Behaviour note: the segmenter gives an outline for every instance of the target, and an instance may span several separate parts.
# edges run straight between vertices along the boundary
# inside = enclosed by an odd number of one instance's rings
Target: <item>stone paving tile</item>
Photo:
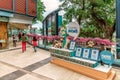
[[[114,80],[120,80],[120,68],[114,68],[112,69],[116,72],[116,76]]]
[[[47,64],[33,71],[33,72],[46,76],[55,80],[87,80],[85,79],[90,80],[95,80],[90,78],[75,72],[70,70],[56,65],[50,63],[48,64]]]
[[[0,54],[0,61],[3,61],[9,63],[7,64],[11,64],[19,67],[23,69],[23,72],[22,70],[18,70],[13,72],[13,69],[11,74],[7,73],[7,71],[5,71],[7,74],[1,77],[0,80],[14,80],[12,79],[19,80],[46,80],[44,79],[49,80],[51,80],[51,78],[55,80],[94,80],[90,78],[80,74],[67,69],[50,63],[46,60],[45,61],[43,60],[50,57],[50,55],[48,51],[43,51],[45,50],[38,49],[38,52],[36,53],[33,52],[33,48],[31,47],[26,49],[28,50],[24,53],[21,53],[21,52],[20,48],[19,50],[9,51],[9,53],[7,52],[2,53],[4,54]],[[120,70],[118,69],[113,69],[115,70],[117,75],[115,79],[116,80],[120,80]],[[8,75],[9,79],[5,77],[6,75],[7,77]],[[15,77],[18,76],[15,74],[18,74],[19,77]],[[10,77],[11,75],[13,78]],[[1,70],[1,66],[0,68]]]
[[[0,77],[8,74],[13,72],[17,70],[17,69],[14,68],[3,64],[1,62],[0,65]],[[1,80],[1,79],[0,78],[0,80]]]
[[[0,76],[0,80],[10,80],[8,79],[13,80],[23,76],[28,73],[29,74],[33,75],[39,78],[46,80],[53,80],[49,78],[35,73],[31,72],[32,71],[48,63],[49,63],[52,58],[53,57],[49,57],[49,58],[43,60],[33,64],[27,67],[23,68],[23,69],[17,66],[9,64],[5,62],[0,61],[1,63],[5,64],[10,67],[12,67],[18,69],[18,70],[9,74],[5,75],[1,77]],[[37,64],[37,65],[36,66],[36,64]]]
[[[16,80],[44,80],[30,75],[28,74],[25,75],[19,78],[15,79]]]
[[[22,68],[23,67],[25,67],[37,62],[49,57],[50,57],[50,55],[48,51],[46,51],[39,49],[38,50],[35,54],[33,51],[33,48],[31,47],[26,49],[28,50],[24,53],[22,53],[20,49],[18,50],[13,51],[9,51],[9,53],[7,52],[2,53],[4,54],[0,54],[0,60],[4,62],[10,63],[10,64],[18,66]]]
[[[15,80],[15,79],[20,77],[26,74],[25,72],[18,70],[16,71],[11,73],[4,76],[0,77],[0,80]]]
[[[21,49],[22,45],[21,47],[21,42],[17,42],[17,46],[15,47],[13,47],[13,43],[12,41],[9,45],[9,47],[5,49],[0,49],[0,53],[2,53],[8,51],[19,49]],[[27,45],[27,47],[30,47],[30,45]]]
[[[81,74],[77,73],[74,72],[72,76],[71,74],[71,77],[67,80],[95,80],[93,79],[88,77]]]
[[[50,58],[47,58],[41,61],[28,66],[22,69],[29,71],[32,71],[48,63],[52,60],[52,57],[48,57]]]

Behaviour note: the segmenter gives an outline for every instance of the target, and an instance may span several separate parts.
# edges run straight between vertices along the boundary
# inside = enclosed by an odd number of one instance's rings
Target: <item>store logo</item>
[[[102,55],[102,58],[106,60],[111,60],[111,56],[109,55]]]
[[[67,32],[69,35],[70,36],[77,38],[80,32],[80,27],[78,23],[74,22],[70,22],[68,25]]]
[[[114,62],[114,58],[112,53],[106,50],[104,52],[103,50],[100,54],[100,57],[102,62],[108,64],[112,64]]]
[[[78,30],[76,29],[71,29],[67,31],[73,33],[78,33]]]

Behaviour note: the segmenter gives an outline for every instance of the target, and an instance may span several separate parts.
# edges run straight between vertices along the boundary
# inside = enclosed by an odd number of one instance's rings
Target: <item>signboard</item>
[[[75,48],[76,42],[75,41],[71,41],[70,44],[69,48],[70,50],[74,50]]]
[[[58,16],[58,26],[59,28],[62,27],[62,16]]]
[[[74,37],[75,40],[78,36],[80,32],[80,27],[78,23],[74,22],[70,22],[68,25],[68,31],[67,31],[69,35],[70,36]]]
[[[82,57],[88,59],[90,54],[90,49],[86,48],[84,48],[83,52]]]
[[[5,39],[1,39],[0,42],[1,43],[5,43],[7,41]]]
[[[0,21],[4,22],[8,22],[9,20],[9,18],[0,16]]]
[[[75,56],[80,57],[81,57],[82,52],[82,48],[80,47],[79,46],[76,50],[76,52]]]
[[[102,62],[107,64],[112,65],[113,61],[114,63],[114,58],[111,52],[104,50],[106,51],[103,51],[100,53],[100,57]]]
[[[97,61],[99,58],[99,50],[95,49],[92,49],[91,51],[91,55],[90,59]]]

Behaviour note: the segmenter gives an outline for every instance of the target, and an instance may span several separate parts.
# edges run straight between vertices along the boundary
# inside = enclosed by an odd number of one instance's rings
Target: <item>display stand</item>
[[[115,75],[115,71],[113,71],[111,65],[108,69],[108,65],[107,67],[103,66],[98,66],[95,68],[88,67],[83,65],[78,64],[68,61],[64,60],[54,57],[54,59],[50,62],[52,63],[66,68],[74,71],[82,74],[95,79],[98,80],[114,80],[116,73]]]
[[[116,74],[115,71],[112,70],[112,66],[111,66],[114,61],[114,57],[113,57],[112,53],[106,50],[102,49],[104,42],[104,46],[107,45],[108,41],[110,44],[110,41],[105,39],[101,41],[101,39],[97,38],[96,39],[88,38],[77,38],[80,33],[80,26],[75,22],[70,22],[68,25],[67,30],[67,34],[70,36],[63,36],[66,35],[64,31],[64,34],[63,31],[60,32],[64,38],[67,38],[62,42],[66,42],[66,43],[62,48],[60,47],[55,46],[50,48],[51,57],[52,56],[54,57],[51,63],[61,66],[74,71],[87,76],[96,80],[114,80]],[[81,46],[76,46],[76,42],[80,43]],[[100,50],[97,48],[93,46],[100,46]],[[68,43],[70,43],[69,46],[68,48]],[[102,47],[99,45],[102,44]]]

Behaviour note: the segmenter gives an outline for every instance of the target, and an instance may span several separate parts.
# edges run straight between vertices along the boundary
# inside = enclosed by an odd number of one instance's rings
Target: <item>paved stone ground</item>
[[[51,58],[49,52],[41,49],[37,49],[39,50],[35,53],[32,47],[28,45],[27,50],[27,51],[23,53],[21,52],[21,48],[15,48],[11,50],[5,52],[5,51],[0,53],[0,80],[95,80],[80,74],[67,69],[61,67],[50,63]],[[120,80],[120,70],[118,68],[114,68],[115,72],[116,70],[117,75],[115,79],[116,80]]]

